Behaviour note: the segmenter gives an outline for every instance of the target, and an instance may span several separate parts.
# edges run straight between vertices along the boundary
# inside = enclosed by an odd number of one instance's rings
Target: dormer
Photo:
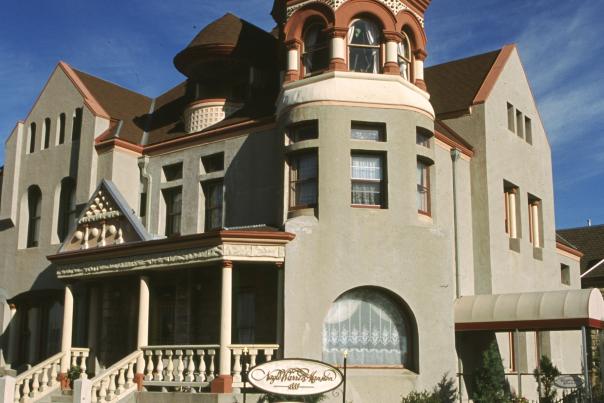
[[[422,90],[426,89],[423,72],[426,54],[426,37],[424,27],[424,14],[430,2],[429,0],[328,0],[314,1],[276,0],[272,14],[279,25],[287,52],[285,82],[295,81],[328,71],[345,71],[378,74],[398,75]]]
[[[193,101],[186,107],[183,118],[187,133],[198,132],[223,120],[240,110],[247,102],[263,96],[262,91],[271,90],[272,84],[269,77],[278,75],[276,66],[278,41],[267,32],[231,14],[226,14],[200,31],[187,47],[175,56],[174,61],[175,67],[188,78],[194,93]]]

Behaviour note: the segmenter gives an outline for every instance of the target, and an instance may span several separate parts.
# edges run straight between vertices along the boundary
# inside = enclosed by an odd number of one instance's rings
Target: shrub
[[[304,396],[290,396],[274,394],[267,393],[263,395],[259,398],[258,403],[268,403],[285,402],[283,401],[292,402],[297,402],[316,403],[320,402],[326,398],[325,394],[312,395]]]
[[[473,398],[476,402],[485,403],[506,403],[510,401],[510,397],[506,386],[504,368],[499,353],[496,341],[493,341],[483,353],[481,363],[475,371],[473,376],[474,386],[474,394]]]
[[[535,378],[538,383],[538,391],[541,403],[554,403],[556,400],[557,393],[554,387],[554,383],[555,379],[560,373],[556,366],[553,365],[550,359],[546,356],[541,356],[539,368],[536,368],[533,373]]]
[[[79,366],[71,366],[67,373],[67,377],[69,380],[70,389],[71,387],[73,390],[73,385],[76,380],[80,378],[82,372]]]
[[[455,403],[456,399],[456,394],[455,381],[444,374],[441,380],[434,388],[431,392],[425,391],[417,392],[416,390],[405,397],[403,397],[401,403]]]

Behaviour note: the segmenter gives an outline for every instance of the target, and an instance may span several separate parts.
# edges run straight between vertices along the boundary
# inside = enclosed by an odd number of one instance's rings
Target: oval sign
[[[253,386],[265,392],[284,395],[301,396],[325,393],[338,387],[343,381],[343,375],[338,369],[328,364],[319,361],[302,359],[284,359],[280,360],[271,361],[255,366],[249,371],[248,380]]]
[[[582,378],[576,375],[560,375],[555,378],[554,383],[557,387],[564,388],[579,388],[582,386],[583,382]]]

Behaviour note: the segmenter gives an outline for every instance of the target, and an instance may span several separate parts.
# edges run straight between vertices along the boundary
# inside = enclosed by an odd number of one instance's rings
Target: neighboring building
[[[213,392],[227,393],[241,386],[241,354],[246,347],[259,361],[275,357],[307,357],[339,365],[348,350],[348,395],[355,402],[392,402],[414,389],[432,388],[445,373],[454,376],[462,369],[466,384],[483,350],[496,339],[514,391],[534,399],[537,388],[531,374],[541,354],[550,356],[563,373],[581,373],[580,328],[601,326],[604,303],[599,294],[580,290],[579,251],[556,241],[550,147],[515,46],[425,69],[426,43],[423,19],[429,0],[276,0],[273,13],[277,26],[272,35],[230,14],[205,27],[173,61],[186,80],[157,98],[148,98],[75,69],[62,62],[57,66],[32,109],[8,137],[2,178],[0,283],[4,291],[1,319],[4,351],[13,368],[39,364],[16,380],[17,395],[40,389],[40,396],[56,387],[55,374],[63,379],[71,364],[86,365],[93,399],[127,395],[139,385],[152,388],[208,385]],[[561,278],[560,265],[569,267]]]
[[[584,227],[561,229],[557,231],[560,240],[571,247],[581,251],[583,254],[580,264],[581,274],[581,284],[583,288],[595,288],[604,289],[604,225],[597,225],[593,226],[589,225]]]

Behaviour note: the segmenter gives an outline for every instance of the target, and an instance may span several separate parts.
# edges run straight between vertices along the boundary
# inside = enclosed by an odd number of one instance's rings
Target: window
[[[309,122],[304,122],[294,125],[288,129],[288,137],[291,143],[294,143],[307,140],[318,139],[318,125],[317,121],[311,121]]]
[[[513,105],[509,103],[507,103],[507,109],[508,125],[508,129],[513,132],[515,132],[515,110]]]
[[[42,149],[45,149],[49,148],[50,142],[51,119],[49,118],[45,118],[43,128],[44,135],[43,140]]]
[[[411,76],[411,61],[412,63],[411,54],[411,48],[408,36],[404,32],[402,33],[403,39],[398,45],[398,61],[400,73],[402,77],[406,80],[410,80]]]
[[[61,182],[60,198],[59,203],[59,212],[57,232],[60,241],[63,242],[67,236],[70,228],[76,219],[76,191],[75,181],[71,178],[64,178]]]
[[[529,238],[534,248],[542,248],[541,208],[541,200],[529,194],[528,197]]]
[[[218,229],[223,227],[223,197],[224,193],[222,180],[217,180],[215,181],[209,181],[202,184],[205,200],[205,215],[204,230],[209,231],[213,229]]]
[[[516,338],[514,333],[512,332],[508,332],[509,355],[508,361],[509,363],[509,368],[510,372],[516,372],[517,367],[516,358]]]
[[[318,169],[317,152],[315,150],[308,152],[292,154],[289,159],[290,173],[290,197],[290,208],[302,208],[313,207],[317,205],[317,187]]]
[[[418,212],[422,214],[429,215],[431,214],[430,185],[430,165],[426,162],[418,159],[417,164],[417,204]]]
[[[385,124],[376,124],[356,122],[352,122],[351,129],[351,138],[358,140],[381,141],[385,141]]]
[[[432,138],[433,134],[428,130],[424,128],[418,127],[416,131],[416,144],[427,148],[430,148],[430,139]]]
[[[147,193],[146,192],[142,192],[140,193],[139,210],[139,217],[142,218],[146,216]]]
[[[323,348],[322,357],[323,361],[335,364],[341,364],[344,352],[348,351],[348,364],[353,365],[365,366],[382,365],[395,365],[413,369],[415,360],[413,355],[415,334],[414,323],[412,316],[401,301],[395,296],[384,290],[370,287],[362,287],[347,292],[338,298],[331,306],[324,321],[323,328]]]
[[[525,135],[525,140],[530,144],[534,143],[533,142],[532,135],[532,124],[531,119],[525,116],[525,120],[524,124],[525,130],[524,129]]]
[[[179,235],[181,228],[182,193],[181,187],[172,188],[164,190],[163,193],[166,209],[165,235],[170,236]]]
[[[569,266],[565,264],[560,264],[561,270],[561,283],[565,285],[571,285],[570,274],[570,268]]]
[[[516,132],[518,136],[519,137],[524,138],[524,120],[522,112],[518,110],[516,110]]]
[[[79,141],[81,134],[82,129],[83,109],[81,108],[76,108],[76,109],[73,114],[72,123],[72,141]]]
[[[33,122],[30,125],[29,130],[28,143],[29,141],[28,148],[28,153],[32,154],[35,150],[36,136],[36,124],[37,123]]]
[[[329,56],[328,38],[324,31],[325,27],[322,23],[314,22],[309,25],[305,30],[303,38],[304,48],[302,58],[302,63],[304,67],[304,74],[308,75],[326,70],[329,64],[330,57]]]
[[[165,181],[172,181],[182,179],[183,175],[183,164],[184,163],[181,162],[172,164],[168,165],[162,167],[163,170]]]
[[[58,144],[63,144],[65,141],[65,135],[66,117],[65,113],[61,113],[59,116],[57,124],[57,138]]]
[[[507,235],[511,238],[518,238],[518,228],[517,205],[517,200],[518,188],[506,182],[504,182],[504,190],[505,226],[505,231]]]
[[[202,165],[205,174],[224,170],[224,152],[221,152],[201,157]]]
[[[378,26],[374,22],[364,19],[357,19],[351,25],[348,32],[348,44],[349,52],[348,56],[349,70],[357,72],[374,73],[378,73],[380,60],[379,56],[380,52],[380,31]]]
[[[384,186],[385,181],[384,156],[376,154],[353,153],[351,156],[351,203],[354,205],[360,205],[386,208]]]
[[[28,192],[28,221],[27,244],[27,248],[39,246],[40,224],[41,220],[41,206],[42,198],[40,188],[34,185],[29,187]]]

